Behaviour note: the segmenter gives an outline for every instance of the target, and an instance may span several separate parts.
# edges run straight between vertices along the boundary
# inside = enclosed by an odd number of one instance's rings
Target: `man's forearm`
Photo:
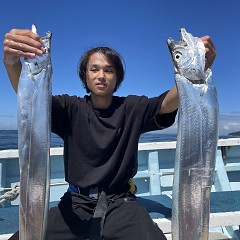
[[[4,60],[4,64],[9,77],[11,83],[13,88],[15,91],[16,92],[17,92],[19,80],[22,67],[22,65],[21,61],[17,61],[19,62],[13,64],[9,64],[5,61]]]
[[[176,87],[173,87],[167,94],[164,99],[162,103],[162,105],[160,109],[159,114],[161,114],[170,113],[174,111],[178,108],[179,104],[178,92]]]

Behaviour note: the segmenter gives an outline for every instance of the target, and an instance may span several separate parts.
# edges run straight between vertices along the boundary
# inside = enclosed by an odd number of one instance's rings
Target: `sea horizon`
[[[177,133],[161,133],[161,131],[154,131],[152,132],[148,132],[141,135],[139,139],[139,143],[156,142],[167,142],[176,141],[177,137]],[[18,149],[18,131],[16,130],[0,130],[0,150],[14,149]],[[51,133],[51,143],[50,148],[57,147],[63,147],[63,140],[57,135],[53,133]],[[218,139],[224,139],[232,137],[238,137],[236,136],[223,135],[218,137],[220,138]]]
[[[18,147],[18,131],[16,130],[0,130],[0,150],[13,149],[17,149]],[[156,142],[171,141],[175,141],[177,136],[174,134],[169,133],[169,134],[164,133],[164,134],[153,132],[147,132],[149,133],[142,134],[139,139],[139,143],[150,142]],[[57,135],[53,133],[51,133],[51,143],[50,147],[63,147],[63,140]]]

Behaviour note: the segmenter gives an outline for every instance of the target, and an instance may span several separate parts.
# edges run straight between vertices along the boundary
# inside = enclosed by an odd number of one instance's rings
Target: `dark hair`
[[[97,53],[97,52],[103,54],[107,59],[107,60],[111,62],[115,68],[116,72],[117,80],[114,92],[118,89],[124,78],[125,70],[125,64],[123,58],[114,50],[108,47],[95,47],[86,52],[81,58],[78,65],[78,74],[80,78],[82,81],[83,85],[87,92],[88,94],[90,91],[87,86],[86,75],[88,62],[92,54]]]

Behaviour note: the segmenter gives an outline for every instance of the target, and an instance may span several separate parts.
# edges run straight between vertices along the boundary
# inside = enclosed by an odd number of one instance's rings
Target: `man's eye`
[[[97,72],[97,69],[96,68],[92,68],[91,70],[90,68],[90,71],[95,72]]]
[[[115,71],[112,69],[106,69],[105,72],[109,73],[113,73]]]

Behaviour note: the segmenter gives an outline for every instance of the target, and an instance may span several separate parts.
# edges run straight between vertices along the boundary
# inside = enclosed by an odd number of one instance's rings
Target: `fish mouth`
[[[167,44],[173,59],[175,73],[179,73],[187,79],[193,83],[199,84],[200,83],[205,83],[204,78],[205,80],[205,74],[204,69],[205,63],[202,57],[205,57],[205,47],[198,43],[199,42],[196,38],[186,31],[183,27],[179,29],[180,35],[180,40],[178,41],[173,40],[171,37],[167,39]],[[183,60],[179,60],[181,56]],[[178,59],[175,57],[178,56]]]
[[[188,34],[185,28],[181,28],[179,29],[180,35],[180,41],[176,41],[172,38],[171,37],[167,39],[167,44],[169,48],[169,49],[171,53],[176,46],[182,47],[180,46],[185,47],[189,45],[189,41],[188,37],[187,37],[189,33]]]

